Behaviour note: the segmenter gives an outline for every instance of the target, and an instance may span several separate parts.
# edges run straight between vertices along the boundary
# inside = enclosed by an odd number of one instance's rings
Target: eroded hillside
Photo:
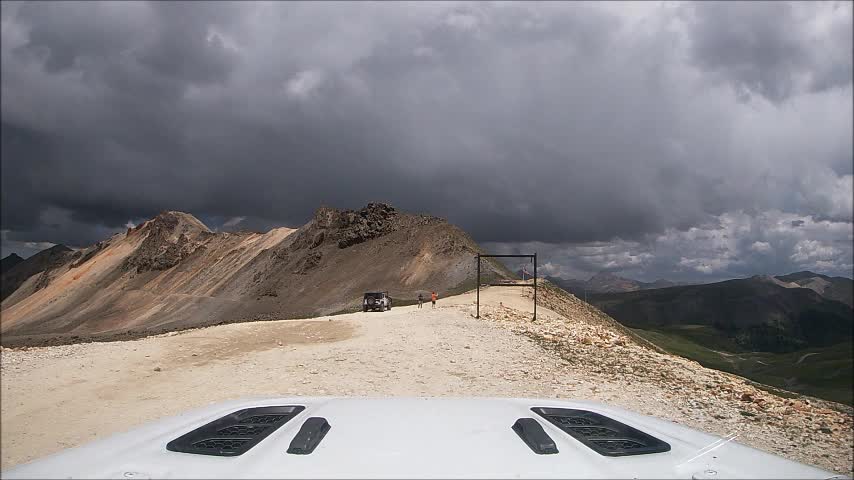
[[[475,243],[465,232],[437,217],[408,214],[383,204],[371,204],[357,211],[320,208],[311,221],[297,230],[278,228],[265,233],[242,232],[236,233],[212,232],[194,216],[180,212],[164,212],[153,219],[84,250],[62,252],[60,259],[22,279],[18,288],[3,301],[0,329],[4,345],[31,345],[146,335],[165,331],[231,322],[312,316],[357,308],[364,291],[386,290],[401,303],[416,298],[419,292],[434,290],[444,295],[473,286]],[[510,276],[502,266],[485,264],[486,275]]]

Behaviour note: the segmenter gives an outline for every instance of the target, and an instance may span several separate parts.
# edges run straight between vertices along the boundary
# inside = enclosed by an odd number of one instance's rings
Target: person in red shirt
[[[438,297],[435,291],[433,291],[431,295],[432,308],[435,308],[436,302]]]

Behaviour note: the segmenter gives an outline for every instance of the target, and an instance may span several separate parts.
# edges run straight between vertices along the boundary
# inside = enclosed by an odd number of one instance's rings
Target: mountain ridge
[[[0,274],[5,272],[24,260],[22,257],[13,252],[7,256],[0,260]]]
[[[801,271],[775,277],[781,281],[791,283],[800,287],[810,289],[827,298],[842,302],[850,307],[854,308],[854,280],[844,277],[832,277],[808,271]]]
[[[137,336],[215,324],[268,319],[317,316],[358,307],[363,291],[387,290],[400,302],[413,301],[419,292],[434,290],[443,295],[474,287],[474,254],[481,250],[466,232],[438,217],[405,213],[386,204],[372,203],[359,210],[340,210],[321,206],[310,221],[297,229],[282,227],[265,232],[214,232],[190,214],[168,210],[141,224],[84,249],[67,253],[41,272],[30,272],[3,301],[1,330],[4,344],[50,341],[63,343],[91,337],[108,338],[113,335]],[[508,279],[513,275],[499,264],[486,262],[483,273]]]
[[[728,333],[752,331],[740,339],[746,348],[755,348],[765,351],[790,351],[793,347],[820,346],[839,338],[840,333],[845,338],[851,338],[850,307],[841,302],[826,298],[812,289],[787,287],[762,276],[755,276],[747,279],[735,279],[715,283],[616,293],[599,293],[588,296],[591,301],[622,323],[637,328],[675,325],[687,323],[712,326]],[[822,322],[826,320],[830,330],[815,331],[810,322]],[[790,345],[785,341],[791,336],[795,343]],[[779,337],[781,331],[788,335],[784,340]],[[824,317],[818,313],[828,313]]]
[[[581,295],[595,293],[601,293],[622,292],[671,287],[679,285],[677,283],[663,279],[659,279],[652,282],[644,282],[619,276],[613,273],[603,271],[595,274],[587,280],[573,279],[567,279],[559,277],[546,276],[547,279],[567,291],[576,295]]]
[[[0,301],[4,300],[17,290],[26,280],[35,275],[46,271],[56,267],[66,261],[73,254],[73,250],[66,246],[61,244],[57,244],[18,262],[7,270],[3,271],[0,275]],[[37,281],[37,285],[43,285],[47,279],[43,277]]]

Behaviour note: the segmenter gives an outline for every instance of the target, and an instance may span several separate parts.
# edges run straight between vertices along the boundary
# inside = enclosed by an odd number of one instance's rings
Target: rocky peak
[[[339,248],[345,248],[389,233],[395,229],[395,221],[399,213],[393,206],[383,203],[370,203],[360,210],[340,210],[329,207],[322,207],[317,210],[313,218],[313,228],[318,229],[329,230],[324,233],[315,232],[311,234],[312,239],[319,238],[321,242],[325,240],[334,240]]]
[[[141,225],[141,230],[146,230],[154,232],[159,232],[175,239],[182,234],[192,237],[200,233],[211,233],[210,229],[193,215],[178,211],[163,211],[155,217]]]
[[[315,226],[323,228],[329,228],[334,224],[341,214],[341,211],[332,207],[324,206],[318,208],[314,215],[313,220]]]
[[[164,211],[152,219],[137,227],[140,233],[147,233],[146,237],[133,254],[126,259],[123,268],[127,270],[134,270],[138,273],[155,270],[165,270],[176,265],[200,247],[205,239],[213,234],[204,224],[191,214],[175,211]]]

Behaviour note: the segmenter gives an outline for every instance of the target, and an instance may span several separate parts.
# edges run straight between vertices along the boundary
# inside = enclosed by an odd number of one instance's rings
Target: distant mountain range
[[[596,274],[587,280],[573,279],[566,279],[558,277],[546,277],[546,279],[567,291],[577,296],[583,296],[585,292],[589,295],[595,293],[605,293],[626,292],[651,289],[665,288],[680,285],[676,282],[660,279],[653,282],[643,282],[623,277],[607,272],[601,272]]]
[[[677,282],[661,279],[651,282],[644,282],[620,276],[607,272],[600,272],[585,280],[545,276],[546,279],[565,290],[578,296],[583,294],[616,293],[629,292],[692,285],[686,282]],[[853,280],[845,277],[832,277],[807,271],[802,271],[785,275],[778,276],[758,275],[750,278],[771,282],[786,288],[806,288],[814,291],[823,297],[841,302],[854,307],[854,292],[851,287]]]
[[[712,327],[746,349],[776,352],[791,351],[812,346],[825,346],[852,336],[851,306],[841,301],[846,289],[840,285],[835,288],[822,284],[823,290],[834,297],[826,297],[812,288],[789,285],[775,277],[755,276],[747,279],[738,279],[701,285],[680,286],[660,289],[613,293],[599,293],[588,296],[589,301],[625,325],[636,328],[665,327],[680,325],[700,325]],[[805,284],[815,284],[825,280],[816,277],[800,277]],[[844,278],[850,290],[852,280]]]
[[[675,353],[694,359],[707,366],[740,374],[764,383],[852,404],[852,340],[854,336],[853,281],[844,277],[830,277],[809,271],[780,276],[756,276],[707,284],[617,292],[588,294],[587,300],[624,325],[633,329],[658,345]]]
[[[803,271],[786,275],[774,277],[779,281],[789,283],[788,288],[795,288],[799,287],[811,289],[826,298],[839,301],[849,306],[854,308],[854,288],[852,288],[852,279],[841,277],[831,277],[807,271]]]

